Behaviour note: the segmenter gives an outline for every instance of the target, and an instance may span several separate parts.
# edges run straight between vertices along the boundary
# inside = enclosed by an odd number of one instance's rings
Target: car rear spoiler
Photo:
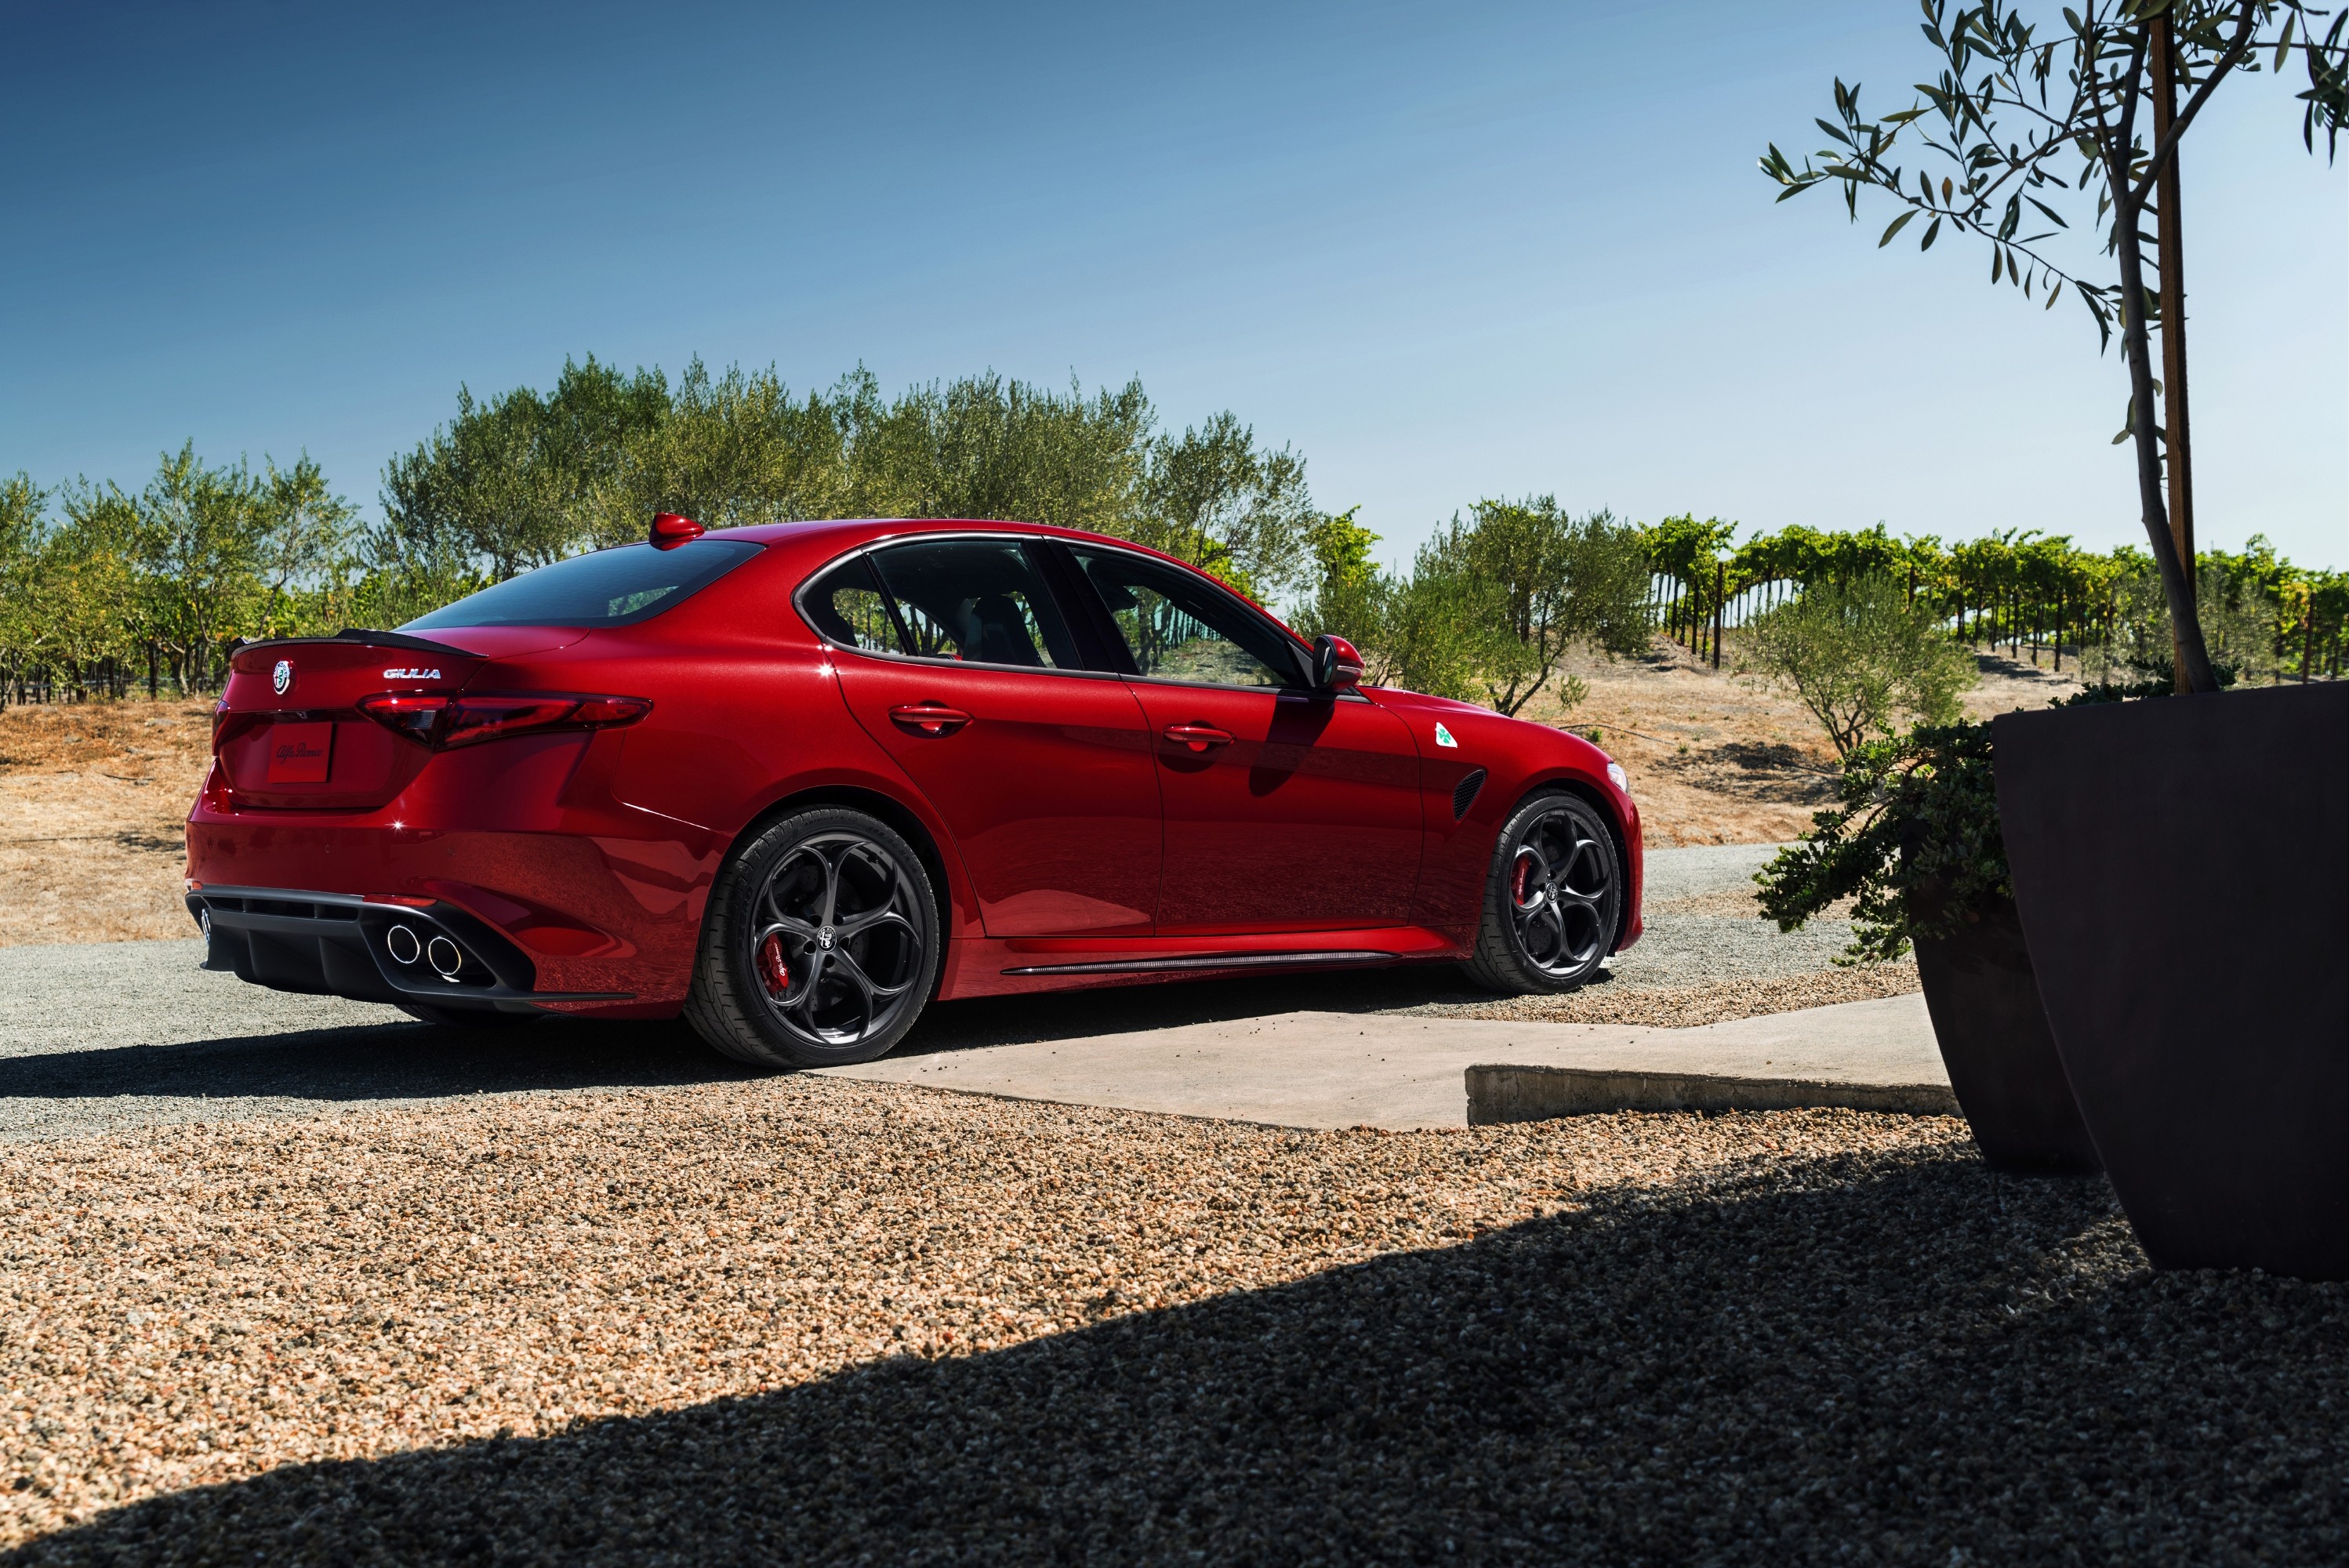
[[[227,651],[231,656],[251,649],[324,645],[354,645],[389,647],[468,658],[481,657],[463,649],[397,632],[347,627],[330,636],[294,637],[232,641]]]

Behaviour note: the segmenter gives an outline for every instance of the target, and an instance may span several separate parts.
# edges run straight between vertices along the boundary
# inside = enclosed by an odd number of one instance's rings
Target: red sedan
[[[717,531],[664,515],[650,540],[531,571],[390,632],[257,643],[238,649],[216,718],[213,766],[188,821],[189,905],[208,937],[206,965],[266,986],[391,1003],[434,1023],[488,1024],[551,1014],[688,1018],[721,1052],[768,1067],[864,1061],[896,1044],[929,1000],[1259,971],[1450,960],[1505,992],[1568,990],[1640,934],[1640,826],[1620,769],[1582,738],[1454,702],[1361,685],[1355,650],[1334,636],[1308,644],[1259,608],[1177,561],[1107,537],[1034,525],[925,521],[797,522]]]

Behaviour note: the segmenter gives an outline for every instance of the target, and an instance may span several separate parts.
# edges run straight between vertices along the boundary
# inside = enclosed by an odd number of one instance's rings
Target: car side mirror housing
[[[1363,672],[1363,661],[1350,640],[1332,634],[1324,634],[1316,638],[1313,647],[1316,682],[1319,689],[1334,692],[1357,688]]]

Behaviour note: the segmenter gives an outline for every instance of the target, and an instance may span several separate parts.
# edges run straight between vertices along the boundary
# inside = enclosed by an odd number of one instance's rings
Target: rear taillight
[[[360,699],[359,710],[396,732],[439,750],[519,734],[616,727],[633,723],[650,712],[651,701],[639,697],[558,694],[480,695],[455,696],[385,694]]]

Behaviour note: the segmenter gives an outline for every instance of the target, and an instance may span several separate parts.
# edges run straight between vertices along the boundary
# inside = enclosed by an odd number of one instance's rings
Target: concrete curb
[[[1956,1097],[1946,1084],[1879,1084],[1526,1065],[1475,1065],[1465,1068],[1467,1122],[1475,1126],[1620,1111],[1722,1111],[1833,1108],[1920,1115],[1961,1115]]]

